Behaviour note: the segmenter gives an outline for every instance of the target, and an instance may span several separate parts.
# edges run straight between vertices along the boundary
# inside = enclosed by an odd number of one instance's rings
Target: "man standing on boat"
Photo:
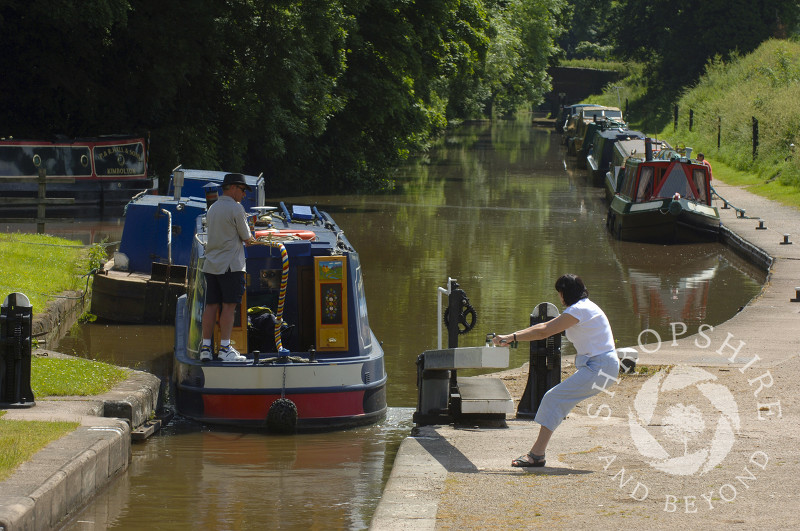
[[[708,168],[709,179],[712,175],[712,169],[711,165],[705,158],[704,153],[700,152],[699,152],[697,156],[697,160]]]
[[[233,173],[225,175],[222,186],[223,194],[207,211],[207,241],[205,251],[205,260],[202,268],[206,284],[206,298],[202,321],[202,343],[200,351],[200,360],[206,362],[212,360],[212,335],[219,311],[220,345],[218,356],[221,361],[232,362],[241,362],[247,360],[230,344],[236,305],[240,303],[245,289],[245,253],[243,244],[249,243],[252,239],[245,212],[240,203],[250,189],[243,174]]]

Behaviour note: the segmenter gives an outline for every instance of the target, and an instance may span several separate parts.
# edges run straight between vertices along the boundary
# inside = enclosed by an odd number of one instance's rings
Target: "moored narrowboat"
[[[117,217],[121,215],[126,204],[139,192],[153,188],[153,180],[148,176],[147,147],[144,139],[122,135],[110,135],[99,137],[51,140],[47,141],[7,139],[0,140],[0,206],[0,215],[6,218],[35,218],[40,214],[38,209],[40,188],[38,179],[41,173],[45,186],[45,213],[46,217],[92,218]]]
[[[671,149],[663,150],[653,157],[646,155],[650,152],[647,147],[645,159],[629,157],[619,178],[619,183],[611,199],[607,217],[607,227],[618,240],[660,243],[686,243],[718,240],[721,221],[716,207],[712,206],[711,176],[707,166],[690,158],[691,149],[687,147],[683,153]]]
[[[643,141],[645,137],[644,133],[628,129],[624,127],[604,127],[594,132],[593,136],[583,159],[593,186],[604,186],[606,174],[611,168],[615,143],[637,140]]]
[[[191,259],[197,219],[215,199],[220,189],[225,172],[184,169],[173,170],[169,188],[171,195],[139,194],[126,205],[124,225],[119,248],[101,270],[96,272],[93,278],[91,301],[91,311],[99,320],[107,322],[158,324],[170,324],[174,322],[176,299],[186,292],[187,272]],[[254,192],[243,200],[243,206],[250,208],[263,206],[265,192],[263,177],[244,175],[245,180]]]
[[[205,285],[201,269],[204,258],[205,232],[202,215],[198,220],[194,257],[190,270],[190,292],[179,299],[176,314],[174,375],[177,413],[206,423],[258,428],[279,432],[343,428],[376,422],[386,414],[386,376],[383,350],[369,325],[361,266],[357,253],[329,215],[314,208],[296,206],[290,211],[282,202],[279,209],[261,214],[255,227],[258,243],[246,247],[247,282],[245,294],[236,312],[232,343],[247,359],[241,362],[199,361]]]

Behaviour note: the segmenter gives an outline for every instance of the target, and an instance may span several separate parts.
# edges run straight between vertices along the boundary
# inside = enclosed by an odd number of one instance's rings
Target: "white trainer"
[[[231,344],[227,348],[220,348],[218,353],[218,357],[221,361],[228,362],[244,362],[247,358],[239,353]]]
[[[201,362],[208,362],[212,360],[212,354],[211,347],[209,346],[202,346],[200,351],[199,358]]]

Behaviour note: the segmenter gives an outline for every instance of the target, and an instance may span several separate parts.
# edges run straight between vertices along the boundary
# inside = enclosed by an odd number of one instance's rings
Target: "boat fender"
[[[681,204],[679,200],[673,200],[670,204],[668,208],[670,214],[674,216],[676,216],[680,214],[682,210],[682,208]]]
[[[282,397],[274,401],[269,409],[266,421],[268,430],[273,433],[288,434],[296,432],[298,413],[297,407],[293,401],[287,398]]]

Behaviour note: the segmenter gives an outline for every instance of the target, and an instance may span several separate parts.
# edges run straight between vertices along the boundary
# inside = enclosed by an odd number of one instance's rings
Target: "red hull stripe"
[[[295,394],[287,394],[286,397],[294,402],[298,410],[298,419],[308,419],[364,415],[363,405],[364,391],[347,392]],[[203,394],[204,417],[235,420],[257,420],[266,418],[270,407],[274,401],[280,398],[280,394],[270,395],[237,395]]]

